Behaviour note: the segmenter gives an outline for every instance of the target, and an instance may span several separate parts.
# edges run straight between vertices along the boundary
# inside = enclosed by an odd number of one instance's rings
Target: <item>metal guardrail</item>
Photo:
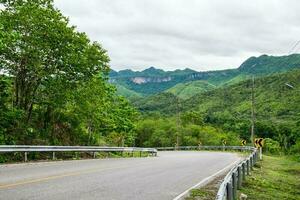
[[[170,147],[154,147],[159,151],[165,151],[182,150],[250,150],[248,149],[253,147],[244,146],[246,147],[238,146],[204,146],[200,145],[202,146],[188,146]]]
[[[220,186],[217,193],[216,200],[232,200],[237,199],[237,190],[241,188],[242,184],[242,182],[246,179],[246,175],[250,175],[250,171],[254,168],[253,167],[258,160],[258,151],[256,148],[248,146],[193,146],[182,146],[178,147],[161,147],[155,148],[160,151],[163,150],[170,150],[168,151],[177,150],[229,150],[250,151],[251,153],[250,155],[243,159],[237,164],[227,173]]]
[[[258,160],[258,151],[256,148],[252,147],[243,147],[242,149],[250,151],[252,153],[247,157],[245,158],[241,161],[234,167],[228,172],[220,186],[216,197],[216,200],[232,200],[237,199],[237,190],[241,188],[242,186],[242,182],[246,180],[246,175],[250,175],[250,171],[253,170],[253,167]]]
[[[54,160],[55,158],[55,152],[92,152],[95,158],[95,153],[98,152],[132,152],[130,153],[136,152],[140,152],[140,156],[142,152],[147,152],[151,154],[152,156],[156,156],[158,151],[154,148],[148,148],[126,147],[109,147],[103,146],[105,147],[95,146],[40,146],[18,145],[0,145],[0,153],[17,152],[24,152],[24,157],[25,163],[28,159],[27,158],[27,154],[30,152],[52,152],[53,154],[52,156]]]

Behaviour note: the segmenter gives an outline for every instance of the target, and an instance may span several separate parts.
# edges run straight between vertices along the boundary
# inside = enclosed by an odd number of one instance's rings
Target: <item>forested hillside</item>
[[[165,91],[175,95],[182,99],[187,99],[195,95],[196,94],[202,93],[207,91],[212,90],[216,88],[216,86],[209,83],[205,81],[189,81],[191,82],[184,83],[180,83],[171,88]]]
[[[191,122],[195,117],[205,124],[209,124],[215,127],[219,127],[224,130],[231,131],[238,133],[242,138],[249,139],[251,112],[251,94],[252,80],[250,79],[233,85],[225,86],[220,88],[196,95],[186,100],[179,100],[172,96],[165,93],[144,99],[143,101],[138,101],[135,105],[142,111],[147,111],[149,116],[155,113],[160,113],[164,115],[174,116],[178,113],[183,116],[189,115],[194,116],[190,118]],[[267,138],[272,138],[280,142],[281,145],[287,149],[291,146],[296,144],[299,140],[300,124],[300,106],[299,102],[300,96],[300,70],[294,70],[289,72],[255,79],[254,87],[255,101],[255,105],[256,127],[255,131],[257,136]],[[158,104],[157,99],[161,99]]]

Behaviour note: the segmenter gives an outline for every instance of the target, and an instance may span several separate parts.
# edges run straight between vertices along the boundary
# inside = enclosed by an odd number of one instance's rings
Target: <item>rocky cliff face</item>
[[[167,77],[134,77],[130,79],[133,83],[138,84],[152,83],[156,83],[167,82],[171,81],[173,79],[169,76]]]

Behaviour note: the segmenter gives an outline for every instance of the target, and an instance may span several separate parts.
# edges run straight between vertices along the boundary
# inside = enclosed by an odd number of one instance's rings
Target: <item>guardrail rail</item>
[[[142,153],[143,152],[147,152],[153,156],[157,156],[157,150],[154,148],[149,148],[127,147],[122,147],[90,146],[39,146],[19,145],[0,145],[0,153],[19,152],[24,152],[24,160],[26,163],[28,159],[27,156],[29,152],[52,152],[52,156],[54,160],[55,158],[55,152],[92,152],[95,159],[96,152],[132,152],[130,153],[136,152],[140,152],[140,157]]]
[[[241,147],[245,150],[247,150],[251,152],[252,153],[241,161],[229,171],[223,180],[219,188],[216,198],[216,200],[232,200],[237,199],[237,190],[241,188],[242,186],[242,182],[246,180],[246,175],[250,175],[250,171],[253,170],[253,167],[258,160],[259,158],[257,149],[253,147]]]

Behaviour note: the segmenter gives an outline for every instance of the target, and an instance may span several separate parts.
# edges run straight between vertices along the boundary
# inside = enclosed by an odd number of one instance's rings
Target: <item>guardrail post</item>
[[[232,189],[232,183],[230,182],[228,182],[227,185],[226,189],[227,187],[227,200],[233,200],[233,189],[232,191],[233,187]]]
[[[242,173],[243,181],[247,180],[246,179],[246,165],[244,161],[242,164]]]
[[[239,166],[238,165],[237,171],[238,169],[238,181],[237,188],[240,189],[241,189],[242,183],[242,169],[241,168],[243,167]]]
[[[250,160],[250,169],[253,170],[253,157],[251,155]]]
[[[237,197],[237,172],[234,172],[232,175],[232,180],[233,194],[233,199],[236,199]]]
[[[138,152],[140,153],[140,157],[142,157],[142,151]]]
[[[52,160],[55,160],[56,159],[55,154],[55,152],[52,152]]]
[[[96,156],[96,152],[93,152],[93,157],[95,160]]]
[[[250,175],[250,166],[249,159],[247,159],[246,163],[247,167],[246,165],[247,169],[247,175]]]
[[[24,161],[27,162],[28,161],[27,156],[27,152],[24,152]]]

